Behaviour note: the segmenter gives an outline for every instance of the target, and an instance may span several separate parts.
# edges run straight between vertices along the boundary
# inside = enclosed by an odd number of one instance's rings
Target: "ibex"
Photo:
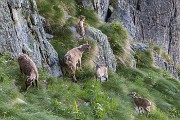
[[[102,77],[105,77],[106,81],[108,81],[108,71],[107,67],[103,66],[99,66],[97,63],[96,67],[96,71],[95,76],[97,81],[97,78],[99,78],[102,83]]]
[[[91,48],[91,46],[87,43],[88,44],[79,45],[81,46],[72,49],[67,52],[64,57],[64,63],[70,68],[72,77],[74,82],[77,82],[77,80],[75,76],[75,74],[77,67],[81,67],[79,68],[82,69],[81,62],[82,55],[84,51],[89,52]]]
[[[18,57],[18,61],[20,68],[21,73],[24,73],[26,75],[26,79],[25,84],[26,85],[25,90],[29,90],[27,89],[32,85],[34,88],[34,81],[37,88],[38,87],[37,80],[38,82],[38,77],[39,77],[37,68],[35,64],[31,58],[26,54],[22,54]]]
[[[145,98],[143,98],[136,96],[136,92],[131,92],[131,93],[127,95],[129,95],[133,98],[134,102],[138,108],[140,114],[141,113],[141,109],[144,114],[143,108],[147,113],[146,115],[147,119],[150,113],[151,102],[147,99]]]
[[[85,16],[81,15],[80,14],[80,19],[76,27],[76,31],[80,34],[83,39],[84,39],[85,35],[85,30],[84,26]]]

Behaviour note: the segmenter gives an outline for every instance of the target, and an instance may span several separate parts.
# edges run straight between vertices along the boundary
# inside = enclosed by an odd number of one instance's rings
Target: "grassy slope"
[[[118,120],[144,120],[145,116],[138,116],[134,109],[134,105],[132,99],[127,94],[131,91],[136,91],[141,96],[146,97],[151,100],[153,104],[150,120],[163,120],[176,119],[180,118],[179,109],[180,111],[180,104],[178,101],[180,97],[179,91],[180,87],[180,83],[163,70],[152,67],[151,66],[151,62],[148,57],[138,52],[136,56],[143,61],[150,64],[147,66],[139,62],[138,69],[128,68],[129,67],[119,68],[115,74],[110,73],[108,83],[101,83],[95,80],[93,75],[94,69],[84,66],[83,71],[77,71],[77,78],[79,81],[77,84],[73,83],[70,78],[66,77],[60,78],[55,78],[49,75],[45,71],[41,70],[40,71],[39,89],[31,88],[27,92],[23,92],[24,86],[24,76],[20,73],[17,61],[12,61],[8,55],[0,56],[0,119],[37,120],[41,119],[44,120],[82,119],[93,120],[91,119]],[[41,4],[40,13],[45,16],[49,25],[55,27],[57,29],[50,31],[55,35],[55,39],[52,43],[61,57],[69,49],[81,43],[79,43],[74,41],[72,34],[68,29],[68,26],[63,24],[63,12],[56,12],[59,11],[67,11],[73,15],[77,16],[80,14],[87,16],[90,25],[97,20],[87,13],[89,12],[83,13],[82,9],[79,5],[77,10],[75,7],[74,0],[53,0],[53,3],[49,0],[37,0],[38,4]],[[48,91],[45,87],[42,81],[43,80],[48,79],[50,82]],[[17,97],[26,102],[26,104],[21,103],[17,103]],[[114,40],[119,39],[115,36],[108,36]],[[72,3],[67,8],[66,3]],[[59,9],[59,5],[62,6],[64,7]],[[52,4],[57,4],[51,8]],[[82,62],[86,62],[87,56],[86,54],[86,59]],[[101,28],[105,30],[107,28]]]
[[[57,79],[47,75],[47,73],[41,70],[40,73],[39,89],[31,88],[27,93],[23,92],[24,86],[24,78],[19,71],[19,68],[16,61],[9,60],[6,62],[8,57],[0,56],[0,118],[9,119],[36,120],[41,119],[45,120],[54,119],[90,119],[88,120],[97,119],[104,119],[111,120],[120,119],[129,120],[133,119],[142,120],[146,118],[143,116],[138,116],[134,109],[134,105],[131,98],[127,94],[131,91],[136,91],[141,96],[149,98],[153,103],[152,111],[150,116],[150,120],[161,120],[178,119],[180,106],[178,99],[180,98],[179,94],[179,90],[180,86],[179,82],[173,78],[166,72],[160,69],[154,68],[141,68],[137,69],[127,68],[118,68],[117,73],[115,74],[110,73],[109,80],[107,83],[101,83],[95,80],[93,76],[93,69],[85,67],[83,71],[78,71],[77,75],[79,82],[76,84],[72,82],[69,78],[65,77]],[[42,81],[48,78],[50,82],[49,88],[46,92],[45,87]],[[18,97],[28,104],[20,104],[14,102]]]

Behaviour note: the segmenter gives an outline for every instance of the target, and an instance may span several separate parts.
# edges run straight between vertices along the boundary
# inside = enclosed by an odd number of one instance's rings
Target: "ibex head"
[[[132,92],[127,95],[134,97],[136,96],[136,92]]]

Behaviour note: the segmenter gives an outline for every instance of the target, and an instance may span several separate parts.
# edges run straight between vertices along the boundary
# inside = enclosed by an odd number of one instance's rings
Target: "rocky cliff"
[[[38,67],[42,67],[46,68],[49,72],[55,76],[61,76],[62,74],[59,64],[58,54],[47,40],[46,38],[46,34],[43,27],[44,18],[40,16],[39,16],[37,8],[36,1],[34,0],[1,0],[0,3],[0,53],[6,52],[10,52],[14,58],[17,58],[20,53],[24,52],[30,55],[35,62]]]
[[[131,40],[137,40],[143,43],[148,43],[152,42],[156,45],[158,45],[166,51],[172,58],[175,64],[179,64],[180,62],[180,9],[180,1],[178,0],[126,0],[114,0],[111,4],[115,5],[114,6],[114,10],[111,15],[108,21],[111,22],[118,20],[121,21],[121,22],[128,31],[131,37]]]
[[[119,21],[120,21],[127,30],[129,32],[130,38],[131,41],[136,40],[140,42],[141,43],[145,43],[147,44],[152,43],[161,47],[167,53],[172,57],[173,63],[171,63],[171,66],[180,64],[180,6],[180,1],[176,0],[121,0],[110,0],[112,1],[106,0],[96,0],[88,1],[82,0],[82,5],[88,9],[98,10],[96,11],[101,20],[110,22]],[[104,4],[102,3],[109,3],[108,7],[108,9],[106,4],[103,8],[100,6]],[[160,63],[156,64],[155,62],[156,65],[162,64],[166,65],[164,63]]]
[[[180,13],[180,1],[176,0],[130,0],[90,0],[81,0],[82,5],[86,8],[96,11],[99,17],[102,21],[106,21],[111,22],[119,20],[127,30],[130,36],[130,40],[137,40],[142,43],[152,43],[158,45],[162,48],[172,57],[173,61],[169,66],[173,66],[180,63],[180,26]],[[7,51],[11,53],[13,57],[17,58],[20,53],[24,52],[29,54],[34,60],[38,67],[43,67],[47,69],[52,74],[56,76],[62,76],[58,60],[58,54],[47,40],[47,35],[44,30],[43,25],[45,19],[38,14],[37,6],[35,0],[1,0],[0,3],[0,53]],[[87,35],[97,41],[99,50],[99,56],[102,63],[108,65],[111,70],[114,71],[116,70],[116,63],[111,49],[110,48],[109,43],[103,42],[108,40],[105,35],[96,29],[90,28],[88,31]],[[158,55],[154,55],[157,56],[156,61],[156,66],[166,66],[167,62],[163,62],[162,57]],[[173,74],[175,71],[170,70]]]

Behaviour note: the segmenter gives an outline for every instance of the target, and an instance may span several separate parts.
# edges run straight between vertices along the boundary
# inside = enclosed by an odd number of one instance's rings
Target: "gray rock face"
[[[154,60],[154,64],[157,66],[164,68],[169,72],[175,77],[178,79],[178,73],[176,68],[175,68],[174,64],[170,64],[159,55],[158,53],[154,51],[153,54]]]
[[[10,52],[14,58],[18,57],[20,53],[24,52],[28,54],[34,61],[38,67],[43,67],[47,69],[52,74],[56,76],[60,76],[63,74],[62,73],[59,66],[58,54],[57,53],[52,46],[46,39],[46,35],[44,31],[42,17],[38,15],[36,1],[34,0],[1,0],[0,3],[0,53],[5,52]]]
[[[109,5],[109,0],[91,0],[93,1],[87,0],[82,0],[82,3],[85,8],[95,10],[97,13],[99,17],[102,21],[105,21],[106,18]]]
[[[154,65],[159,67],[164,68],[169,72],[175,77],[178,78],[178,74],[177,70],[174,65],[175,64],[170,64],[164,59],[163,58],[163,57],[156,52],[154,51],[150,48],[145,44],[141,43],[137,43],[139,44],[131,44],[131,46],[133,49],[133,50],[137,51],[135,50],[139,50],[143,52],[144,52],[148,50],[149,50],[153,51],[153,59]]]
[[[98,53],[97,53],[95,58],[95,62],[101,65],[106,65],[110,70],[114,72],[116,71],[116,67],[117,63],[116,62],[115,55],[114,55],[109,43],[108,40],[107,36],[104,34],[99,30],[92,27],[88,27],[87,32],[87,36],[91,37],[93,39],[97,42],[98,49]]]
[[[110,23],[117,20],[121,21],[121,22],[128,31],[131,36],[133,40],[138,40],[143,43],[147,43],[152,42],[155,44],[160,46],[172,57],[175,64],[180,64],[180,1],[178,0],[116,0],[117,2],[117,6],[109,19]]]

